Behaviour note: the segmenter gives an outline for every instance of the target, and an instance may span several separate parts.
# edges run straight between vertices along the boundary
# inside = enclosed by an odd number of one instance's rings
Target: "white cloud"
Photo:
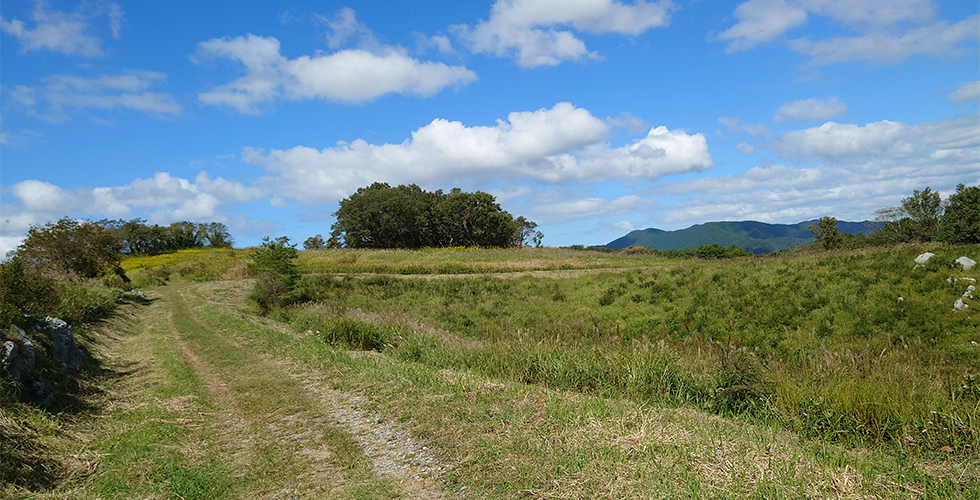
[[[743,51],[779,40],[785,40],[788,33],[807,24],[811,15],[825,17],[854,31],[856,35],[824,39],[811,36],[786,40],[793,50],[811,58],[809,65],[824,66],[849,61],[866,60],[895,64],[915,54],[943,55],[954,52],[961,42],[977,39],[980,32],[977,14],[954,24],[947,21],[935,21],[935,3],[931,0],[894,0],[886,2],[875,0],[749,0],[738,5],[733,13],[737,23],[712,38],[728,42],[726,52],[731,53]]]
[[[510,113],[506,121],[498,120],[497,125],[468,127],[459,122],[437,119],[412,133],[412,137],[399,144],[372,144],[359,140],[320,150],[303,146],[268,152],[247,148],[242,157],[247,162],[261,165],[274,174],[259,181],[270,192],[275,193],[274,202],[281,203],[288,199],[304,204],[335,203],[357,188],[376,181],[430,185],[462,184],[466,186],[482,181],[521,182],[525,181],[554,183],[581,180],[638,180],[706,169],[713,165],[704,136],[700,134],[688,135],[684,131],[655,126],[645,137],[625,146],[613,148],[604,142],[610,126],[585,110],[560,102],[550,109]]]
[[[847,61],[868,60],[893,64],[898,63],[913,55],[919,54],[940,55],[951,53],[961,42],[980,39],[980,15],[975,15],[952,25],[945,20],[926,26],[910,30],[901,35],[895,35],[888,32],[876,32],[854,37],[844,37],[814,41],[806,39],[792,40],[789,45],[794,51],[811,57],[810,66],[827,66]]]
[[[533,67],[545,65],[556,65],[564,61],[595,56],[571,30],[595,34],[610,33],[637,35],[651,28],[666,26],[675,7],[670,0],[661,0],[653,4],[640,0],[631,6],[611,0],[497,0],[491,9],[489,19],[482,20],[473,27],[458,24],[452,28],[473,52],[500,57],[514,57],[521,67]]]
[[[619,231],[625,231],[627,232],[635,230],[636,228],[631,222],[624,220],[620,221],[616,221],[611,224],[612,228]]]
[[[956,104],[971,103],[975,103],[980,100],[980,81],[962,83],[956,90],[947,96],[947,100]]]
[[[819,127],[782,134],[774,145],[768,147],[785,158],[803,162],[819,160],[822,164],[807,168],[779,165],[765,165],[753,168],[741,174],[705,178],[662,186],[652,191],[653,195],[683,196],[681,203],[663,213],[662,223],[699,222],[706,220],[757,220],[770,222],[791,223],[826,215],[846,220],[862,220],[870,217],[877,208],[895,205],[914,190],[929,186],[948,195],[958,183],[972,184],[980,181],[980,126],[977,115],[950,120],[917,124],[883,121],[860,126],[830,122]]]
[[[650,125],[639,117],[636,116],[628,112],[622,112],[619,117],[607,117],[606,122],[612,127],[618,127],[625,128],[628,133],[637,133],[648,129]]]
[[[774,114],[774,120],[777,122],[792,121],[825,120],[831,119],[846,114],[848,109],[845,103],[840,100],[838,96],[834,96],[824,100],[814,98],[799,100],[784,104],[777,109]]]
[[[729,131],[739,131],[744,132],[754,137],[761,134],[769,136],[769,129],[763,124],[750,125],[741,123],[741,117],[721,117],[717,121],[727,127]]]
[[[755,148],[752,146],[744,142],[737,144],[736,149],[740,152],[746,155],[753,155],[755,152]]]
[[[799,0],[799,4],[814,14],[827,16],[842,23],[853,26],[859,26],[891,25],[903,21],[925,22],[931,20],[934,14],[934,0],[891,0],[884,2],[877,0]]]
[[[445,54],[450,54],[454,52],[451,42],[445,35],[436,35],[429,37],[420,33],[414,33],[416,40],[416,49],[423,52],[429,48],[434,48],[439,52]]]
[[[781,0],[749,0],[736,7],[734,14],[738,22],[730,28],[717,36],[719,40],[730,40],[725,52],[730,53],[748,50],[760,44],[768,43],[782,36],[789,30],[805,23],[807,19],[806,10],[792,3]]]
[[[542,224],[548,224],[588,218],[641,212],[655,204],[652,200],[641,198],[635,195],[629,195],[610,200],[602,198],[591,198],[569,199],[555,202],[538,204],[529,208],[532,219]]]
[[[332,49],[336,49],[346,44],[350,38],[357,38],[364,46],[375,47],[380,45],[374,33],[365,25],[357,20],[355,11],[350,8],[342,8],[335,14],[333,18],[328,18],[324,16],[315,16],[319,21],[328,26],[330,31],[327,36],[327,40],[328,46]]]
[[[105,75],[94,78],[87,78],[68,75],[54,75],[42,78],[41,85],[34,87],[18,85],[10,93],[10,100],[27,108],[32,112],[52,122],[61,122],[69,119],[69,111],[73,109],[99,109],[110,110],[120,108],[142,112],[155,117],[167,117],[181,113],[181,108],[172,96],[166,93],[150,92],[149,88],[155,84],[166,80],[166,74],[148,71],[131,71],[120,75]],[[46,104],[46,109],[38,110],[40,103]]]
[[[404,50],[394,47],[382,47],[375,51],[360,49],[343,50],[330,54],[319,54],[289,59],[281,55],[279,41],[272,37],[260,37],[249,34],[243,37],[212,39],[198,44],[198,52],[192,59],[198,62],[207,58],[225,58],[239,61],[246,67],[246,75],[229,83],[217,86],[198,95],[199,99],[205,105],[229,106],[244,114],[260,114],[259,105],[280,98],[295,101],[318,99],[350,103],[366,102],[387,94],[396,93],[405,95],[430,96],[449,86],[466,84],[476,79],[476,74],[462,66],[449,66],[440,62],[423,62],[405,55]]]
[[[886,120],[870,123],[863,126],[828,122],[818,127],[788,132],[779,135],[775,142],[762,148],[774,151],[782,157],[802,162],[821,161],[839,161],[851,159],[878,158],[908,158],[941,155],[949,155],[966,148],[976,148],[980,143],[980,126],[975,115],[952,120],[911,125]]]
[[[3,221],[0,231],[2,237],[16,239],[27,231],[31,224],[39,224],[68,215],[114,218],[130,218],[136,212],[149,213],[148,222],[163,224],[181,220],[206,221],[220,221],[224,219],[219,209],[233,203],[242,203],[261,197],[263,193],[258,189],[218,177],[213,179],[203,170],[192,180],[172,176],[165,172],[157,172],[152,178],[144,179],[138,178],[126,185],[112,187],[80,188],[70,191],[48,182],[30,179],[11,185],[7,190],[15,201],[2,204]]]
[[[91,20],[103,16],[107,17],[113,38],[119,38],[123,14],[121,7],[114,2],[86,12],[80,11],[68,13],[48,9],[46,2],[36,1],[31,17],[34,27],[29,28],[27,23],[18,19],[6,20],[0,16],[0,30],[19,41],[21,53],[42,50],[50,50],[68,55],[76,54],[85,57],[98,57],[104,55],[99,37],[92,34]]]

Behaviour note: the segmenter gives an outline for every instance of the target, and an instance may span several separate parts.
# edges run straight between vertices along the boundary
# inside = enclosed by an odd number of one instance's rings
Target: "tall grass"
[[[951,309],[967,285],[947,282],[950,277],[978,277],[977,271],[955,270],[950,264],[957,256],[977,251],[976,247],[930,247],[937,255],[927,267],[914,269],[912,260],[923,248],[910,248],[729,261],[690,261],[663,266],[558,278],[500,279],[486,276],[435,280],[389,276],[332,278],[328,276],[307,276],[300,285],[306,296],[328,306],[325,316],[347,316],[398,332],[379,347],[399,357],[439,367],[472,370],[493,376],[608,396],[677,404],[691,404],[722,414],[741,414],[788,428],[802,434],[836,441],[971,454],[980,442],[980,348],[975,347],[980,321]],[[451,334],[439,336],[399,324],[398,318],[410,318]],[[651,262],[625,259],[615,265],[630,268]],[[357,261],[374,258],[372,253],[360,253]]]

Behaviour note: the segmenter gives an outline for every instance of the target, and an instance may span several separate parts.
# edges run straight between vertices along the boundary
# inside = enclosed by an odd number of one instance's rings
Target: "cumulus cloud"
[[[292,200],[307,205],[336,202],[357,188],[377,181],[430,185],[461,184],[468,185],[481,181],[523,182],[528,181],[555,183],[580,180],[638,180],[707,169],[713,165],[704,136],[655,126],[645,137],[615,149],[605,142],[610,126],[587,111],[567,103],[559,103],[550,109],[511,113],[494,126],[465,126],[461,122],[437,119],[413,132],[410,138],[399,144],[371,144],[361,139],[320,150],[303,146],[267,152],[253,148],[245,149],[243,161],[263,166],[275,174],[259,180],[268,191],[276,193],[273,202]]]
[[[735,53],[780,40],[786,40],[792,50],[810,57],[810,66],[824,66],[848,61],[868,60],[886,63],[897,63],[915,54],[943,55],[953,52],[963,42],[977,39],[980,26],[976,15],[959,22],[935,21],[935,4],[930,0],[897,0],[886,2],[874,0],[749,0],[738,5],[733,13],[737,22],[728,29],[714,36],[715,40],[728,41],[726,52]],[[823,39],[818,39],[811,36],[787,40],[787,34],[806,25],[811,16],[823,17],[851,29],[856,35]]]
[[[803,162],[820,161],[815,167],[798,167],[782,165],[761,165],[740,174],[704,178],[658,187],[652,194],[684,197],[681,203],[663,213],[662,222],[668,223],[747,219],[784,223],[796,222],[829,214],[843,220],[861,220],[869,217],[877,208],[895,205],[914,190],[929,186],[948,195],[958,183],[972,184],[980,181],[980,117],[975,115],[945,121],[910,124],[888,121],[875,122],[862,126],[829,122],[819,127],[782,134],[774,145],[766,146],[786,159]]]
[[[846,114],[848,109],[845,103],[840,100],[838,96],[834,96],[824,100],[814,98],[799,100],[784,104],[775,111],[774,118],[775,122],[793,121],[826,120]]]
[[[956,90],[947,96],[947,100],[955,104],[974,103],[980,101],[980,81],[962,83]]]
[[[885,120],[864,125],[844,124],[828,122],[818,127],[782,133],[773,143],[762,147],[778,153],[781,157],[803,162],[820,161],[836,161],[867,158],[888,158],[937,157],[954,154],[965,149],[976,149],[980,142],[980,126],[975,115],[946,121],[930,122],[913,125]]]
[[[514,57],[521,67],[553,66],[569,60],[577,60],[595,56],[572,31],[595,34],[610,33],[637,35],[651,28],[667,26],[671,14],[676,8],[670,0],[661,0],[656,3],[637,0],[632,6],[611,0],[580,0],[556,2],[552,0],[497,0],[491,9],[489,18],[474,25],[454,25],[453,30],[468,46],[472,52],[499,57]]]
[[[277,38],[249,35],[230,38],[213,39],[199,43],[197,53],[191,58],[196,62],[214,58],[232,59],[245,65],[246,75],[231,82],[214,87],[197,95],[202,104],[229,107],[245,114],[261,114],[260,105],[279,99],[294,101],[316,99],[348,103],[360,103],[370,101],[387,94],[430,96],[449,86],[460,86],[476,80],[476,74],[462,66],[450,66],[440,62],[420,61],[407,55],[405,50],[398,47],[384,46],[374,42],[362,43],[362,48],[340,50],[336,52],[288,59],[281,54]],[[329,22],[332,30],[327,43],[332,47],[338,47],[355,35],[374,40],[362,25],[353,18],[354,12],[348,9]]]
[[[41,224],[68,214],[83,216],[114,218],[130,218],[134,212],[149,213],[147,218],[150,223],[165,224],[179,220],[218,221],[226,219],[219,210],[233,203],[242,203],[261,197],[262,193],[259,189],[217,177],[213,179],[203,170],[192,180],[172,176],[165,172],[158,172],[151,178],[138,178],[124,186],[66,189],[48,182],[30,179],[9,186],[6,190],[14,200],[2,204],[3,220],[0,230],[4,237],[14,241],[26,232],[31,224]]]
[[[753,155],[755,152],[755,148],[752,146],[744,142],[737,144],[735,149],[744,154],[749,155]]]
[[[124,13],[118,4],[111,3],[86,11],[80,10],[73,13],[66,13],[48,8],[47,3],[43,1],[36,1],[30,18],[33,23],[33,28],[23,21],[16,19],[6,20],[0,16],[0,31],[19,40],[21,53],[43,50],[49,50],[68,55],[76,54],[85,57],[98,57],[104,55],[100,38],[92,33],[91,20],[100,17],[106,17],[113,37],[119,39],[122,20]]]
[[[27,108],[32,113],[55,123],[69,120],[69,111],[73,109],[129,109],[160,118],[178,115],[182,108],[170,94],[149,91],[150,87],[159,82],[165,82],[167,76],[162,73],[147,71],[131,71],[120,75],[105,75],[93,78],[89,78],[66,75],[54,75],[42,78],[39,86],[16,85],[10,93],[10,101]]]

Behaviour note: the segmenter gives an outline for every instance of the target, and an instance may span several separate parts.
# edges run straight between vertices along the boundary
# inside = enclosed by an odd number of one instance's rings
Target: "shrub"
[[[0,264],[0,328],[6,328],[18,320],[22,314],[39,317],[49,314],[59,302],[59,293],[53,279],[42,275],[35,269],[28,267],[21,258],[15,256],[4,263]]]
[[[393,329],[382,328],[372,324],[350,318],[332,318],[323,324],[320,334],[325,341],[332,345],[345,345],[356,349],[380,351],[396,342],[397,336]]]
[[[288,237],[280,237],[274,240],[265,237],[261,246],[250,254],[252,261],[250,265],[258,276],[255,287],[248,297],[258,305],[262,313],[266,313],[275,308],[283,306],[295,301],[297,297],[293,292],[300,275],[298,267],[292,262],[299,256],[294,244],[290,245]]]

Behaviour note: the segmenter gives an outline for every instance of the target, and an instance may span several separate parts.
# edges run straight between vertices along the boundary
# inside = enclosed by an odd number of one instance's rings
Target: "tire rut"
[[[294,383],[289,385],[301,389],[308,408],[303,411],[287,410],[288,415],[278,415],[276,421],[266,423],[266,428],[278,435],[278,440],[297,449],[293,457],[305,463],[310,472],[306,479],[320,484],[311,484],[313,490],[333,489],[328,484],[336,482],[338,472],[329,470],[337,458],[324,446],[316,444],[324,433],[318,430],[318,426],[329,426],[346,433],[354,440],[370,463],[372,472],[396,485],[403,498],[434,500],[445,498],[440,483],[444,470],[424,443],[412,437],[409,432],[394,422],[382,421],[377,413],[365,409],[370,400],[362,395],[329,388],[329,377],[318,369],[282,356],[256,355],[249,362],[264,365],[274,372],[286,375]],[[170,323],[177,345],[188,362],[205,382],[217,402],[226,408],[235,408],[235,394],[209,364],[182,339],[173,321],[171,312]],[[239,432],[256,425],[255,416],[223,411],[222,419],[227,418],[229,427]],[[229,335],[222,331],[212,331],[211,335],[216,335],[238,348],[254,350],[254,345],[243,345],[234,333]],[[185,302],[194,320],[206,328],[183,293],[173,299]],[[318,480],[320,475],[330,476],[326,481]]]

